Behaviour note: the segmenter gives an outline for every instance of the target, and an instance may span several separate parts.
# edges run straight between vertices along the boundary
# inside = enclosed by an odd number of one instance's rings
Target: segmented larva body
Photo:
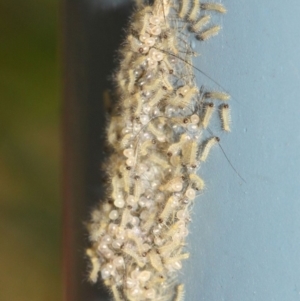
[[[230,130],[231,117],[230,116],[230,109],[228,104],[224,104],[220,105],[220,116],[222,123],[222,129],[227,132],[231,131]]]
[[[93,212],[89,228],[91,246],[86,253],[91,263],[90,280],[95,283],[99,276],[110,289],[115,301],[184,301],[184,285],[177,282],[177,275],[182,266],[182,261],[188,259],[190,255],[184,249],[190,218],[190,212],[197,191],[204,189],[204,182],[196,173],[201,162],[205,161],[213,145],[219,141],[217,137],[208,138],[202,135],[209,124],[214,106],[212,102],[206,103],[202,99],[210,98],[224,101],[229,99],[228,95],[222,92],[207,92],[203,94],[194,82],[194,71],[192,65],[193,52],[187,40],[187,33],[180,24],[184,23],[195,32],[200,40],[205,40],[218,32],[221,27],[215,26],[200,32],[210,20],[210,15],[203,15],[202,10],[206,12],[212,11],[225,13],[223,5],[201,3],[197,0],[155,0],[153,5],[144,5],[142,1],[137,1],[137,10],[132,18],[128,36],[121,51],[123,59],[115,76],[117,105],[111,117],[107,132],[107,139],[113,151],[105,167],[110,182],[107,192],[107,200],[102,202]],[[224,106],[219,108],[223,129],[228,132],[229,122],[228,107]]]

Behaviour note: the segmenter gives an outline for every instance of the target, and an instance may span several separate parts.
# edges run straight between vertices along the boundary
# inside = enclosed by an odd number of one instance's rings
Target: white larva
[[[118,132],[118,128],[121,122],[121,118],[117,117],[112,117],[110,121],[110,122],[107,133],[107,139],[109,143],[109,144],[113,146],[117,141]]]
[[[144,232],[148,233],[154,225],[156,222],[157,213],[156,212],[152,212],[145,223],[142,226]]]
[[[156,91],[160,89],[162,85],[162,80],[161,76],[158,76],[158,77],[151,81],[149,81],[148,86],[149,84],[149,89],[156,92]],[[152,73],[151,76],[152,78]]]
[[[163,270],[163,266],[160,256],[155,252],[157,251],[153,250],[149,252],[147,256],[148,257],[150,262],[154,269],[156,269],[160,274]]]
[[[188,162],[191,167],[195,168],[197,164],[196,160],[198,151],[198,141],[194,140],[192,140],[192,142],[190,146],[190,153],[189,162]]]
[[[212,91],[211,92],[207,92],[204,94],[204,98],[216,99],[217,100],[224,101],[228,101],[230,99],[230,95],[224,92]]]
[[[173,91],[174,89],[173,85],[172,85],[168,79],[168,77],[167,76],[163,76],[162,80],[163,84],[162,88],[169,91]]]
[[[182,190],[183,186],[183,181],[181,177],[177,177],[175,178],[170,180],[164,185],[160,186],[159,190],[160,189],[162,191],[176,192],[180,192]]]
[[[164,134],[163,131],[162,131],[156,127],[152,121],[150,119],[150,121],[147,126],[147,128],[149,131],[150,132],[154,135],[156,139],[159,139],[159,136],[161,140],[162,139],[164,138]]]
[[[186,142],[183,146],[182,151],[182,164],[184,165],[188,165],[192,162],[193,165],[195,165],[196,158],[198,145],[196,141],[191,140],[191,141]]]
[[[222,123],[222,129],[227,132],[230,132],[230,125],[231,121],[229,105],[228,104],[224,104],[222,105],[221,105],[219,109],[220,109],[220,116]]]
[[[123,73],[125,72],[120,70],[116,75],[116,82],[118,83],[118,87],[122,92],[126,91],[126,78]]]
[[[166,239],[170,239],[168,238],[173,237],[173,235],[179,232],[181,227],[182,227],[182,221],[178,220],[180,221],[175,222],[168,230],[164,235],[163,237]],[[178,241],[177,239],[176,241]]]
[[[138,98],[136,104],[136,106],[134,114],[135,117],[139,117],[141,114],[143,107],[143,100],[142,98]]]
[[[164,208],[160,215],[159,216],[159,222],[161,223],[165,223],[169,217],[172,212],[172,210],[175,210],[178,205],[178,200],[173,196],[171,196],[166,203]]]
[[[178,45],[177,41],[174,36],[174,33],[170,32],[168,34],[167,32],[164,36],[165,41],[162,42],[167,44],[165,44],[165,45],[168,51],[175,55],[178,55]]]
[[[90,249],[87,249],[86,251],[86,255],[88,255],[90,259],[92,267],[90,273],[89,278],[91,282],[95,283],[97,281],[99,270],[100,272],[100,264],[99,259],[95,256],[94,252]]]
[[[139,154],[142,156],[146,156],[149,152],[148,148],[149,149],[152,145],[153,147],[153,142],[156,140],[148,140],[144,141],[141,145],[139,149]]]
[[[191,22],[195,22],[200,12],[200,5],[199,0],[193,0],[193,3],[192,8],[189,13],[188,20]]]
[[[199,92],[199,90],[195,87],[191,87],[183,96],[183,101],[182,99],[181,105],[183,105],[185,107],[189,105],[193,97],[197,95]]]
[[[170,162],[173,167],[177,167],[181,165],[182,160],[180,156],[178,155],[171,155],[170,160]]]
[[[131,52],[126,52],[124,57],[123,64],[124,62],[124,66],[129,66],[130,63],[133,58],[133,53]]]
[[[125,229],[131,218],[130,212],[128,208],[125,208],[122,215],[120,226],[121,229]]]
[[[211,18],[211,16],[210,15],[207,15],[200,17],[199,20],[194,22],[191,27],[191,31],[196,32],[194,33],[198,33],[201,29],[202,30],[203,27],[208,24]]]
[[[121,145],[123,149],[127,148],[129,145],[131,138],[132,140],[132,135],[133,134],[129,133],[125,135],[124,135],[121,141]]]
[[[190,4],[190,0],[181,0],[181,5],[179,13],[179,17],[182,19],[185,19],[187,17],[190,7],[189,8]]]
[[[180,141],[170,145],[170,146],[167,151],[167,153],[170,157],[171,156],[178,153],[182,148],[184,143],[185,143],[191,138],[187,135],[189,134],[182,134],[180,138]]]
[[[140,32],[141,34],[145,34],[149,25],[149,21],[148,23],[149,18],[149,14],[147,12],[149,8],[150,7],[145,7],[143,12],[141,13],[145,13],[144,14],[141,19],[143,24],[142,23],[142,28]]]
[[[129,35],[127,38],[128,41],[131,49],[131,51],[138,53],[139,53],[139,50],[143,44],[136,38],[132,35]]]
[[[131,175],[132,171],[131,173],[131,167],[129,166],[127,167],[122,167],[121,170],[123,178],[123,188],[126,193],[128,193],[130,192],[130,188],[132,183]]]
[[[200,6],[201,9],[206,10],[211,10],[215,11],[219,13],[225,14],[227,11],[226,9],[222,4],[218,3],[201,3]]]
[[[164,255],[169,254],[175,251],[179,248],[181,248],[185,245],[181,244],[183,243],[179,241],[173,241],[169,243],[164,245],[158,249],[160,254],[162,254],[162,256],[166,256]]]
[[[203,162],[206,161],[207,158],[212,147],[219,142],[220,139],[217,137],[213,137],[209,139],[205,144],[202,150],[199,160]]]
[[[134,192],[135,201],[138,202],[139,199],[141,195],[142,191],[142,184],[140,180],[141,179],[137,179],[136,181],[135,179]]]
[[[116,285],[114,283],[111,288],[112,289],[112,293],[115,301],[123,301],[123,300],[120,296],[119,292]]]
[[[167,158],[160,157],[158,154],[152,153],[149,156],[149,160],[154,163],[160,165],[163,169],[167,169],[171,166],[170,165],[168,162]]]
[[[182,254],[174,256],[175,257],[169,257],[165,259],[165,263],[168,264],[172,264],[176,262],[188,259],[190,256],[190,254],[188,253],[182,253]]]
[[[162,61],[160,65],[162,72],[168,72],[170,74],[174,74],[174,72],[173,68],[169,62],[166,56]]]
[[[176,289],[176,295],[174,300],[172,301],[183,301],[184,299],[185,289],[184,291],[184,286],[183,284],[179,284]]]
[[[174,117],[169,120],[173,123],[171,124],[173,124],[177,126],[185,127],[186,128],[190,123],[191,122],[189,118],[187,117]]]
[[[166,91],[165,90],[161,88],[162,89],[159,89],[152,99],[148,102],[149,106],[152,107],[156,106],[164,97],[166,95]]]
[[[145,266],[145,262],[141,259],[143,258],[132,249],[127,246],[124,246],[122,249],[123,252],[127,255],[133,258],[140,268],[143,268]]]
[[[215,26],[214,26],[202,32],[197,35],[196,36],[197,39],[201,41],[204,41],[218,34],[221,29],[221,26],[217,25]]]
[[[190,174],[189,177],[191,181],[192,184],[196,190],[203,190],[205,185],[203,180],[196,174]]]
[[[172,98],[168,99],[168,103],[173,106],[180,107],[188,107],[191,102],[194,96],[199,92],[197,88],[195,87],[189,87],[185,89],[180,89],[176,91],[177,96],[174,98]]]
[[[116,199],[120,192],[121,186],[122,188],[122,183],[120,182],[122,182],[118,175],[114,175],[116,176],[113,176],[112,181],[112,192],[111,197],[114,199]]]
[[[202,118],[201,123],[204,129],[206,129],[211,119],[212,115],[214,111],[214,104],[212,103],[208,103],[204,104],[204,114]]]
[[[133,241],[137,247],[140,255],[142,254],[144,250],[143,249],[143,243],[141,239],[134,233],[132,231],[128,231],[127,234],[128,239]]]

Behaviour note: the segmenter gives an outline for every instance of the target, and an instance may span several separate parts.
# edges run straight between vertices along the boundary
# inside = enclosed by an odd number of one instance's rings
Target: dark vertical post
[[[102,99],[103,93],[106,89],[111,88],[110,76],[115,68],[114,59],[117,50],[124,36],[123,30],[127,23],[132,7],[129,1],[77,0],[63,0],[63,49],[64,83],[63,128],[63,156],[64,169],[63,173],[64,211],[63,222],[64,226],[63,239],[63,245],[64,301],[84,301],[109,300],[108,294],[105,289],[99,285],[93,286],[87,282],[87,262],[85,258],[85,250],[88,244],[88,239],[84,224],[89,218],[90,211],[103,195],[101,184],[101,164],[104,140],[105,118],[105,110]]]

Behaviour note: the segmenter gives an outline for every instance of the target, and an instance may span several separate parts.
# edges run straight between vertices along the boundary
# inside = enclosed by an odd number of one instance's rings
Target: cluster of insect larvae
[[[203,137],[203,133],[208,126],[215,107],[215,101],[220,101],[219,113],[221,117],[223,130],[229,131],[229,108],[227,102],[229,96],[222,92],[210,92],[199,90],[194,81],[194,72],[192,62],[193,51],[188,45],[185,28],[189,28],[195,32],[200,40],[204,40],[216,33],[216,26],[200,31],[208,24],[210,17],[204,13],[211,11],[223,13],[225,9],[219,4],[200,4],[198,0],[181,2],[165,0],[155,0],[152,6],[141,5],[132,18],[128,36],[121,51],[122,59],[119,69],[115,76],[118,103],[111,117],[107,132],[107,138],[112,151],[105,168],[108,176],[107,200],[103,202],[93,211],[89,228],[91,247],[86,251],[91,263],[90,280],[96,282],[99,276],[110,289],[116,301],[183,300],[184,288],[182,284],[178,284],[177,275],[182,266],[182,261],[190,257],[185,250],[185,239],[188,234],[191,207],[198,191],[203,190],[205,182],[196,174],[200,164],[206,160],[212,147],[219,142],[219,137]]]

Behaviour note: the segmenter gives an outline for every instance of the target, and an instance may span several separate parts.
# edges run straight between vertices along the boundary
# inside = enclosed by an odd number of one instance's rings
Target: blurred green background
[[[61,150],[60,141],[61,97],[58,37],[58,0],[0,0],[0,191],[0,301],[34,301],[61,300],[61,198],[60,194]]]

